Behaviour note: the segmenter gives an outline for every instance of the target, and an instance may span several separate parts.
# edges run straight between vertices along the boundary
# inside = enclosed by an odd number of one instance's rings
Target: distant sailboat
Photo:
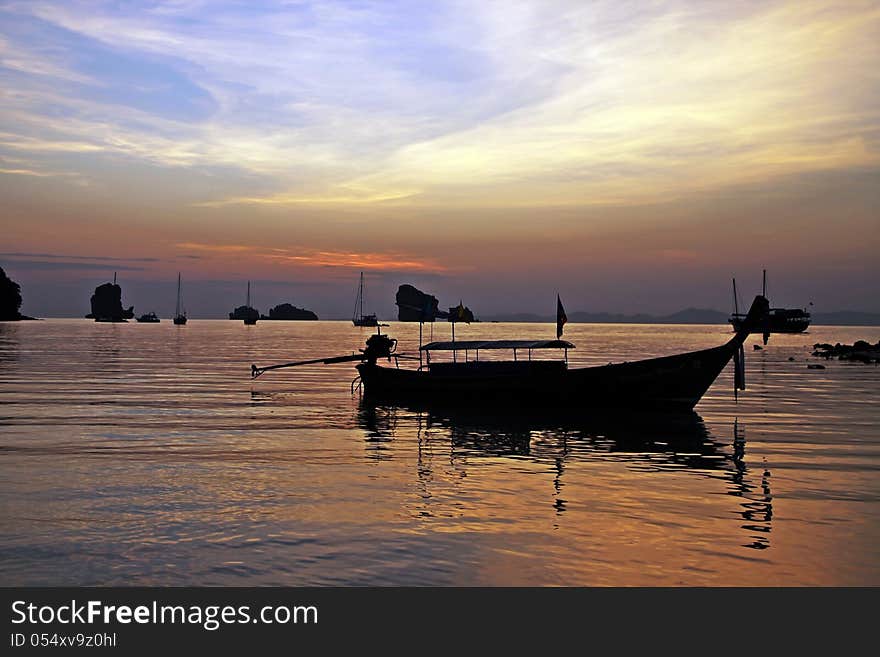
[[[260,314],[251,307],[250,294],[250,282],[248,281],[247,289],[246,306],[246,315],[243,320],[245,325],[255,325],[257,322],[259,315]]]
[[[364,305],[364,276],[362,271],[360,277],[360,282],[354,311],[352,321],[354,326],[365,327],[373,327],[378,326],[377,316],[373,314],[364,315],[363,309]]]
[[[181,310],[181,276],[179,272],[178,277],[177,296],[175,316],[172,322],[176,325],[185,325],[187,322],[186,312]]]

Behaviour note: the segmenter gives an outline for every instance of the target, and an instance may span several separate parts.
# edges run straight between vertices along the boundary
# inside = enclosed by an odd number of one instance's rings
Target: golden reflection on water
[[[831,361],[825,370],[806,370],[811,344],[878,337],[875,329],[816,327],[809,335],[773,336],[765,351],[747,353],[747,391],[734,402],[731,372],[724,372],[694,413],[682,416],[533,416],[369,405],[350,393],[351,365],[305,368],[248,379],[249,365],[351,353],[369,333],[341,322],[264,322],[249,328],[237,322],[192,320],[187,326],[94,324],[80,319],[0,325],[0,500],[0,584],[537,584],[567,585],[880,584],[878,368]],[[579,346],[569,354],[572,366],[668,354],[720,344],[730,336],[725,327],[568,325],[565,336]],[[457,338],[547,337],[550,325],[478,324],[458,327]],[[408,352],[416,346],[418,326],[394,324],[388,329]],[[438,340],[449,327],[435,326]]]

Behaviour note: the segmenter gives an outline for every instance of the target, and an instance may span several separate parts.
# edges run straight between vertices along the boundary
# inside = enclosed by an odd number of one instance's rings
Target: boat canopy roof
[[[423,345],[420,349],[424,351],[447,351],[493,349],[573,349],[576,345],[564,340],[508,340],[472,341],[455,341],[433,342]]]

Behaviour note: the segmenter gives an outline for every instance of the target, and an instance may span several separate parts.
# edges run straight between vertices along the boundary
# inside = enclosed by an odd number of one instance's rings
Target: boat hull
[[[805,332],[812,320],[809,314],[799,310],[773,309],[769,315],[765,323],[752,329],[751,333],[780,333],[793,334]],[[746,316],[733,314],[728,320],[734,331],[740,331],[744,326]]]
[[[715,348],[660,358],[594,367],[569,369],[562,363],[506,363],[507,367],[482,367],[482,362],[417,371],[367,363],[357,365],[366,398],[385,401],[427,402],[457,406],[497,404],[512,405],[519,409],[559,407],[564,408],[620,408],[680,411],[692,410],[728,363],[738,345],[728,344]]]

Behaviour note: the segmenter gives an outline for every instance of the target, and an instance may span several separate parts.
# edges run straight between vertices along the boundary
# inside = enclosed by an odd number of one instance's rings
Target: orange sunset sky
[[[366,272],[368,309],[390,318],[397,285],[412,282],[452,306],[461,299],[480,315],[516,311],[553,314],[557,290],[572,310],[667,313],[689,306],[730,309],[730,277],[736,275],[744,298],[759,291],[761,268],[768,268],[773,305],[880,311],[880,174],[880,5],[876,2],[626,2],[52,2],[0,1],[0,263],[23,287],[23,312],[43,316],[82,316],[93,288],[118,272],[126,305],[167,315],[173,308],[177,271],[183,274],[187,307],[193,316],[220,316],[244,302],[245,281],[252,280],[255,305],[262,310],[287,300],[328,318],[350,316],[360,270]]]

